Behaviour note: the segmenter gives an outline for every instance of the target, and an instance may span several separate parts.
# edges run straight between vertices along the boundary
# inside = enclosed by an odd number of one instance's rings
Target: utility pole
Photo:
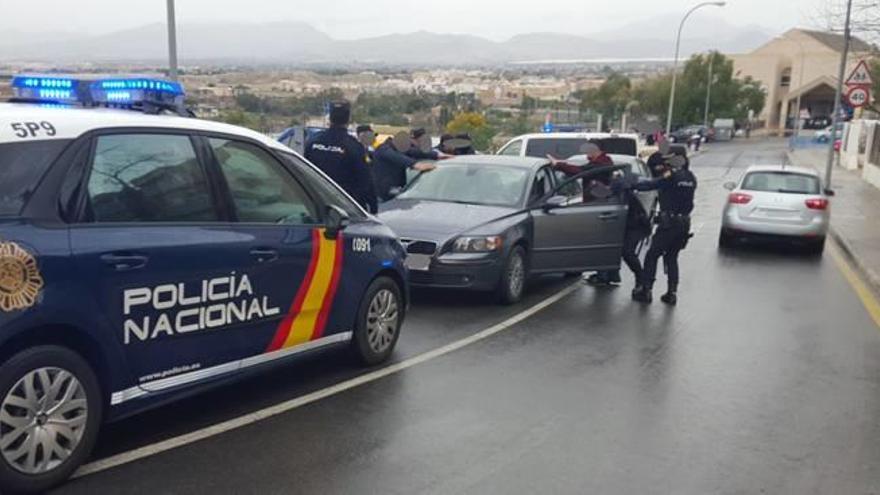
[[[177,46],[176,33],[175,4],[174,0],[167,0],[167,23],[168,39],[169,61],[169,78],[177,82],[178,78]]]
[[[709,125],[709,113],[711,97],[711,90],[713,82],[713,74],[714,52],[710,52],[709,55],[708,78],[707,83],[707,90],[705,106],[704,113],[704,127],[708,129]]]
[[[831,134],[826,163],[825,188],[831,188],[832,170],[834,159],[834,146],[836,139],[836,130],[840,121],[841,101],[843,87],[847,61],[851,36],[850,24],[852,7],[852,0],[847,0],[847,5],[844,30],[844,45],[839,67],[837,88],[836,87],[832,121]]]

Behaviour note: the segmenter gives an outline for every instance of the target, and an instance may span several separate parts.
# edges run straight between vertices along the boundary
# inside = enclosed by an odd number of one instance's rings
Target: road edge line
[[[848,263],[846,258],[846,254],[841,252],[835,243],[830,251],[831,257],[834,261],[838,269],[856,294],[869,316],[873,321],[877,329],[880,330],[880,301],[878,301],[876,292],[872,289],[868,282],[862,279],[857,272],[855,268]]]
[[[496,324],[469,336],[380,369],[349,379],[339,383],[281,403],[181,435],[92,462],[82,466],[69,478],[72,480],[84,477],[184,446],[261,421],[372,382],[426,362],[446,355],[486,339],[516,325],[561,300],[581,287],[579,280],[536,304]]]

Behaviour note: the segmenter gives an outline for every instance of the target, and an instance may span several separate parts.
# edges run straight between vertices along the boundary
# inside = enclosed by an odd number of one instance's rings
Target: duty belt
[[[668,218],[673,219],[689,219],[690,215],[689,214],[679,213],[674,213],[662,211],[659,214],[659,216]]]

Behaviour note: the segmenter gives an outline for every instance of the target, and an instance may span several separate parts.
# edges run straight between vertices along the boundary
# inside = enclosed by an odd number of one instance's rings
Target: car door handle
[[[127,271],[139,269],[145,267],[148,261],[148,257],[143,255],[130,254],[124,253],[108,253],[101,255],[100,259],[104,263],[112,267],[117,271]]]
[[[277,250],[268,248],[255,248],[250,251],[251,256],[259,263],[270,263],[276,261],[279,257],[279,253]]]
[[[618,218],[619,218],[619,214],[617,213],[603,213],[598,216],[599,220],[606,221],[614,220]]]

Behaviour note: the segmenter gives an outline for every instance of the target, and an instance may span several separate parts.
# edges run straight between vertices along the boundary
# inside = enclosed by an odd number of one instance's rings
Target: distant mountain
[[[214,62],[303,64],[308,63],[416,64],[457,65],[483,65],[516,61],[591,59],[606,58],[663,58],[672,56],[674,29],[669,23],[647,21],[587,37],[556,33],[535,33],[519,35],[503,42],[497,42],[473,35],[432,33],[423,31],[353,40],[336,40],[307,24],[298,22],[203,24],[181,25],[178,31],[179,56],[182,63]],[[135,62],[161,61],[167,57],[166,32],[163,24],[152,24],[98,36],[75,36],[65,33],[48,35],[28,34],[17,37],[4,36],[0,43],[0,60],[25,60],[55,62],[91,61],[96,62],[130,61]],[[750,50],[773,36],[760,28],[737,28],[721,20],[714,20],[710,24],[696,23],[694,29],[686,32],[682,47],[683,55],[717,48],[724,52],[740,52]],[[15,39],[28,39],[28,43],[15,43]]]

